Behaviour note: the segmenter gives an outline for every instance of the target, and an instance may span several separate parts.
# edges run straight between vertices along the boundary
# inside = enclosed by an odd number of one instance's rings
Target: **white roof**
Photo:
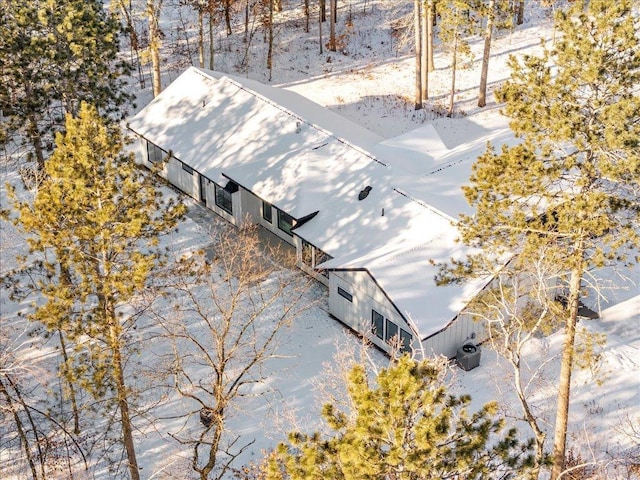
[[[364,269],[369,271],[401,313],[413,322],[422,338],[437,332],[448,324],[487,280],[481,280],[461,286],[435,287],[434,279],[437,269],[431,262],[464,257],[465,249],[455,241],[458,233],[453,221],[466,207],[460,186],[468,180],[472,162],[483,149],[486,139],[481,138],[449,150],[430,124],[397,138],[384,141],[372,133],[292,92],[191,67],[130,121],[129,127],[212,180],[228,177],[263,199],[298,219],[317,212],[311,220],[295,228],[295,234],[334,257],[323,267],[335,269]],[[364,187],[371,187],[366,198],[358,199]]]
[[[149,104],[128,122],[129,128],[146,139],[166,150],[170,149],[175,157],[216,182],[223,170],[260,158],[291,152],[333,140],[337,141],[339,137],[324,129],[320,124],[334,124],[344,132],[351,134],[356,143],[365,144],[379,140],[377,136],[339,116],[318,106],[312,107],[310,101],[292,92],[279,92],[278,97],[292,104],[299,102],[313,118],[303,119],[277,103],[247,88],[234,79],[191,66]]]

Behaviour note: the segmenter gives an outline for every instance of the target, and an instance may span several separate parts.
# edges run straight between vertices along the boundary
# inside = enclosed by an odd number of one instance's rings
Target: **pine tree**
[[[31,145],[37,162],[42,166],[50,148],[54,134],[63,128],[65,113],[77,114],[80,102],[84,100],[91,101],[105,117],[117,111],[130,97],[124,93],[122,75],[129,72],[128,64],[117,61],[120,26],[117,20],[108,14],[100,0],[39,0],[33,1],[5,0],[0,11],[0,109],[8,120],[2,124],[4,138],[14,134],[23,135]]]
[[[515,428],[503,433],[503,421],[496,418],[497,406],[495,402],[486,404],[477,412],[469,414],[467,408],[471,399],[468,395],[456,396],[448,393],[443,381],[446,368],[430,360],[416,361],[405,355],[379,372],[373,386],[363,365],[357,365],[349,372],[346,384],[350,409],[345,411],[327,403],[321,413],[333,433],[327,437],[317,433],[309,435],[297,432],[290,434],[288,443],[283,443],[269,459],[266,473],[268,480],[323,478],[354,480],[378,480],[384,478],[399,480],[455,478],[483,478],[505,466],[511,471],[518,471],[525,475],[529,446],[517,442]]]
[[[440,33],[440,38],[443,46],[449,50],[451,57],[451,83],[450,98],[448,112],[450,118],[453,114],[454,109],[455,87],[456,73],[461,61],[471,56],[471,50],[467,38],[474,31],[475,25],[475,18],[472,11],[472,6],[470,0],[452,0],[448,6],[439,10],[441,14]]]
[[[511,57],[511,78],[497,92],[498,101],[505,102],[503,111],[511,120],[511,128],[523,142],[513,147],[504,146],[497,152],[491,147],[478,159],[465,195],[477,214],[462,217],[460,226],[465,243],[481,246],[491,253],[516,252],[513,267],[535,261],[545,250],[565,268],[560,286],[566,293],[563,317],[565,336],[563,348],[555,430],[553,479],[557,479],[563,469],[578,306],[584,274],[594,268],[625,260],[626,247],[639,246],[640,197],[640,97],[636,94],[640,80],[640,54],[637,25],[631,10],[632,1],[578,0],[566,11],[557,13],[556,23],[561,35],[555,46],[545,47],[542,56],[527,56],[522,63]],[[473,270],[480,259],[471,259],[467,267]]]
[[[118,127],[105,125],[95,107],[82,103],[78,119],[67,114],[66,133],[57,135],[55,151],[45,165],[46,178],[36,193],[33,203],[15,202],[19,215],[17,223],[29,235],[30,250],[54,255],[44,264],[58,283],[47,282],[40,285],[44,302],[36,307],[35,318],[40,320],[50,329],[60,330],[75,347],[67,365],[81,386],[98,399],[109,398],[119,414],[124,444],[131,478],[139,478],[134,446],[130,406],[130,390],[126,382],[125,361],[128,355],[127,336],[136,321],[123,308],[144,288],[150,276],[162,261],[162,256],[155,247],[158,236],[172,228],[183,211],[183,207],[170,204],[163,205],[160,195],[142,174],[131,157],[122,153],[123,144]]]
[[[510,0],[485,0],[480,2],[477,7],[479,14],[486,19],[486,24],[484,28],[484,44],[478,100],[478,106],[482,107],[486,106],[486,99],[487,81],[491,48],[494,29],[499,28],[505,28],[510,26],[511,20],[509,15],[510,11]]]

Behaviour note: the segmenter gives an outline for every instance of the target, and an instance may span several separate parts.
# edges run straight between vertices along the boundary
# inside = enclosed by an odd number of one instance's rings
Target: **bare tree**
[[[535,452],[534,478],[538,477],[541,468],[550,461],[545,452],[546,434],[542,426],[543,422],[529,398],[531,391],[541,380],[543,368],[552,358],[540,358],[540,363],[532,366],[525,361],[524,352],[534,338],[550,333],[561,325],[563,308],[556,300],[556,284],[563,273],[561,262],[555,261],[549,251],[549,255],[542,255],[516,272],[506,267],[499,273],[490,287],[484,290],[470,305],[470,314],[485,325],[491,348],[508,363],[513,376],[511,381],[520,405],[521,417],[529,426],[534,434]]]
[[[172,435],[176,440],[193,448],[192,466],[202,479],[223,478],[233,466],[234,459],[254,441],[231,435],[226,429],[228,419],[241,405],[242,400],[257,390],[266,391],[260,385],[265,378],[264,368],[268,360],[277,355],[276,345],[281,333],[301,311],[311,305],[304,295],[314,281],[286,267],[293,267],[293,257],[260,245],[256,226],[246,225],[237,230],[228,226],[213,242],[212,250],[199,253],[178,262],[167,282],[172,285],[174,309],[168,313],[156,309],[157,318],[174,345],[171,357],[174,387],[184,397],[191,400],[195,408],[188,414],[192,423],[188,431]],[[263,248],[268,251],[264,254],[260,253]]]

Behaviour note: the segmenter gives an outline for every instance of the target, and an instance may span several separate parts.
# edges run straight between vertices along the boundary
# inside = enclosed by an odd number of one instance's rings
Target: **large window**
[[[389,343],[393,342],[395,340],[396,342],[398,338],[394,339],[398,334],[398,326],[394,323],[392,322],[388,319],[386,319],[386,324],[385,341]]]
[[[412,335],[403,329],[398,327],[398,325],[386,318],[380,313],[373,309],[372,310],[372,316],[371,325],[372,331],[378,338],[383,339],[393,347],[398,348],[400,352],[411,352]]]
[[[233,214],[232,201],[232,193],[228,190],[219,186],[220,185],[215,184],[215,204],[221,208],[229,214]]]
[[[263,219],[270,223],[272,223],[272,206],[268,203],[263,201],[262,204],[262,213]]]
[[[278,210],[278,228],[283,231],[289,235],[293,236],[292,229],[295,224],[295,219],[281,210]]]
[[[167,152],[162,149],[156,145],[150,142],[147,142],[147,148],[148,158],[149,162],[154,163],[162,162],[165,158],[167,156]]]
[[[372,331],[378,338],[382,339],[384,336],[384,319],[383,315],[376,311],[372,309]]]
[[[411,334],[402,329],[400,329],[400,340],[401,344],[400,349],[401,352],[411,352],[411,348],[412,336]]]

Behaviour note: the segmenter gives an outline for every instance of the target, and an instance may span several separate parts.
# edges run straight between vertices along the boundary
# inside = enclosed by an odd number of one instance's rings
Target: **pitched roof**
[[[467,180],[471,165],[484,141],[478,140],[449,151],[432,125],[388,141],[292,92],[191,67],[128,123],[131,129],[164,149],[171,149],[174,156],[214,181],[224,176],[235,181],[261,198],[298,219],[317,212],[313,219],[295,229],[297,235],[334,257],[324,267],[339,270],[368,270],[404,317],[412,320],[423,338],[445,327],[488,279],[459,286],[435,287],[434,276],[437,270],[431,261],[444,261],[453,256],[463,257],[467,250],[455,242],[458,234],[454,221],[464,202],[460,185]],[[459,165],[464,165],[465,173],[460,174]],[[367,195],[359,195],[368,186]]]

